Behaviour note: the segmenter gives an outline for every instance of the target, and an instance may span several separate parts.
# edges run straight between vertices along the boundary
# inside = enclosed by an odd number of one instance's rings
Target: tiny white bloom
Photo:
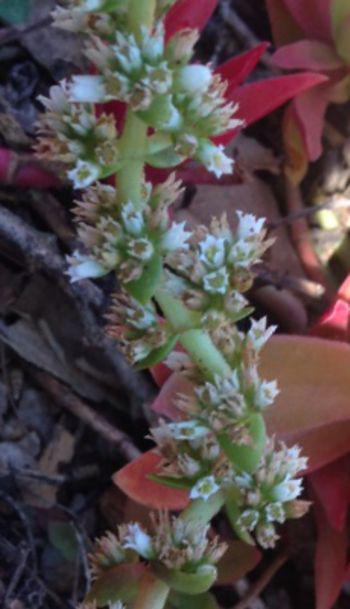
[[[259,513],[257,510],[249,509],[245,509],[241,514],[237,521],[237,525],[243,529],[250,531],[254,530],[259,520]]]
[[[72,77],[72,79],[69,85],[69,98],[71,102],[92,103],[96,103],[103,102],[106,97],[106,92],[103,77],[96,75],[77,75]]]
[[[124,204],[121,211],[121,215],[125,228],[130,235],[136,236],[140,235],[144,226],[143,216],[142,212],[135,209],[135,207],[131,201],[127,202],[129,203]]]
[[[279,537],[276,533],[275,527],[271,524],[263,524],[263,523],[258,526],[256,533],[257,540],[260,545],[265,549],[274,548]]]
[[[79,159],[75,167],[71,170],[67,172],[68,177],[73,183],[75,188],[80,189],[85,188],[89,186],[98,179],[100,172],[99,167],[93,163],[85,161]]]
[[[291,501],[297,498],[301,494],[302,490],[302,479],[287,479],[273,488],[273,496],[276,501],[286,502]]]
[[[127,531],[122,541],[123,547],[127,549],[131,549],[137,552],[141,556],[146,559],[152,558],[154,554],[152,544],[152,540],[150,536],[144,531],[138,523],[132,523],[127,526]]]
[[[162,57],[164,50],[164,26],[162,21],[158,21],[155,29],[151,36],[148,27],[142,26],[141,30],[142,36],[142,54],[146,60],[150,61],[154,61]]]
[[[201,261],[208,266],[214,268],[218,268],[222,266],[224,262],[225,256],[225,239],[216,237],[214,235],[208,234],[204,240],[199,243],[200,256],[199,257]]]
[[[200,144],[197,154],[199,161],[203,163],[207,169],[215,174],[218,179],[224,174],[228,174],[232,173],[234,160],[225,155],[223,145],[217,146],[208,140]]]
[[[128,73],[141,69],[143,63],[140,50],[133,35],[125,35],[119,31],[116,34],[116,44],[112,48],[119,63],[123,70]]]
[[[208,293],[217,294],[225,294],[227,290],[229,283],[229,276],[227,271],[225,267],[223,267],[217,271],[208,274],[203,277],[203,284],[204,288]]]
[[[268,318],[264,317],[259,320],[251,319],[251,326],[249,330],[247,335],[248,339],[252,342],[253,346],[256,350],[260,350],[269,339],[273,335],[277,328],[277,326],[267,326],[267,319]]]
[[[198,498],[207,501],[209,498],[211,496],[221,489],[220,488],[215,479],[214,476],[207,476],[197,481],[197,482],[192,488],[190,494],[190,498],[194,500]]]
[[[245,214],[241,211],[237,211],[237,214],[239,221],[237,232],[239,239],[245,239],[250,238],[260,234],[263,228],[265,222],[265,218],[257,218],[252,214]]]
[[[265,515],[268,522],[274,522],[274,521],[278,522],[282,524],[286,519],[286,514],[284,509],[281,503],[279,502],[274,502],[276,503],[271,503],[265,507]]]
[[[171,226],[169,230],[164,234],[161,241],[161,245],[164,251],[168,252],[172,252],[178,249],[188,249],[188,245],[187,241],[191,236],[191,232],[185,230],[185,222],[178,223],[174,222]]]
[[[71,282],[73,283],[82,279],[91,278],[97,278],[103,276],[109,271],[98,262],[92,258],[88,256],[84,255],[77,251],[75,251],[72,256],[67,256],[67,261],[70,266],[68,270],[67,269],[67,274],[70,278]]]
[[[129,241],[128,248],[128,253],[132,256],[140,260],[145,261],[149,260],[152,256],[154,252],[154,248],[151,242],[147,239],[143,238],[135,239]]]
[[[258,378],[255,396],[255,401],[258,408],[264,409],[268,406],[272,404],[279,393],[279,390],[277,386],[277,381],[274,380],[270,382],[266,381],[261,381],[260,382]]]
[[[140,307],[136,309],[127,308],[126,313],[128,317],[128,323],[134,327],[141,330],[146,330],[156,323],[156,319],[152,311],[151,311],[145,307]]]
[[[225,301],[225,307],[226,311],[234,314],[238,313],[243,309],[249,304],[248,300],[239,292],[237,290],[233,290],[231,293],[226,296]]]
[[[209,67],[199,64],[193,64],[182,67],[177,74],[176,82],[180,90],[190,95],[206,92],[212,80],[212,73]]]
[[[173,423],[167,424],[173,438],[177,440],[194,440],[205,437],[209,433],[209,429],[206,427],[197,423],[196,421],[186,421],[178,423]]]

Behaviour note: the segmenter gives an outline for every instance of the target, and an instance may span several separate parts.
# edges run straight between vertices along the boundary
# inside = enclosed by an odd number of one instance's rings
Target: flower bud
[[[209,87],[212,77],[211,69],[206,66],[198,64],[193,64],[182,67],[178,72],[176,78],[176,84],[179,90],[189,95],[194,95],[200,93],[204,93]]]
[[[223,146],[217,146],[208,140],[205,140],[201,142],[196,156],[200,162],[204,164],[207,169],[215,174],[218,179],[224,174],[230,174],[233,170],[233,160],[225,155]]]
[[[103,102],[106,97],[106,91],[103,78],[101,76],[87,75],[79,75],[73,76],[69,87],[69,98],[71,102],[88,103],[96,103]]]

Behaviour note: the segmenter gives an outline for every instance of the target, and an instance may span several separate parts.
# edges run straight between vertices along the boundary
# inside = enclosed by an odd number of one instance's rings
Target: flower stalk
[[[202,164],[217,177],[233,171],[233,160],[226,155],[223,146],[214,143],[216,137],[243,124],[236,116],[237,106],[225,99],[227,85],[210,67],[189,63],[198,31],[184,28],[167,40],[164,18],[173,0],[68,0],[68,7],[55,9],[55,25],[86,34],[87,42],[86,54],[94,67],[94,74],[78,75],[52,89],[50,97],[41,99],[47,111],[39,122],[38,156],[59,160],[76,188],[85,190],[74,209],[81,249],[68,258],[71,281],[100,277],[113,272],[119,284],[108,319],[108,330],[128,359],[141,370],[164,362],[186,389],[167,400],[165,416],[151,432],[160,461],[156,470],[148,473],[158,484],[185,490],[190,504],[176,518],[167,510],[151,515],[148,529],[137,523],[128,523],[97,541],[90,560],[95,581],[88,599],[100,606],[109,602],[109,608],[164,609],[169,595],[203,595],[215,583],[221,558],[227,546],[210,532],[212,518],[224,508],[236,537],[264,548],[274,547],[278,538],[277,527],[288,518],[300,517],[306,505],[297,499],[302,489],[298,474],[307,464],[297,447],[288,448],[267,437],[263,411],[273,403],[278,391],[276,382],[259,378],[259,352],[275,330],[264,320],[251,320],[249,329],[243,332],[238,323],[253,313],[245,294],[252,285],[255,265],[270,245],[263,219],[239,212],[237,216],[237,229],[233,231],[226,217],[213,218],[210,227],[199,226],[192,232],[172,219],[169,210],[183,189],[172,173],[160,185],[146,182],[145,165],[171,170],[190,158]],[[105,104],[114,101],[125,105],[125,122],[121,133]],[[101,181],[113,176],[114,187]]]

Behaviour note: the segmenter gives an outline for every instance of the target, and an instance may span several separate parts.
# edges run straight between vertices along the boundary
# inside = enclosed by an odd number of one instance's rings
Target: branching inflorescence
[[[54,11],[55,26],[83,33],[86,37],[86,54],[92,66],[89,74],[79,75],[52,88],[48,99],[41,98],[46,110],[39,124],[38,155],[58,162],[76,189],[85,189],[74,210],[82,248],[68,259],[71,281],[99,277],[114,271],[120,284],[110,312],[108,331],[119,343],[128,360],[142,370],[163,361],[180,378],[186,380],[186,391],[177,393],[163,419],[150,431],[161,463],[153,478],[160,484],[188,489],[189,506],[176,517],[164,512],[152,516],[149,530],[136,523],[120,526],[116,535],[111,533],[97,541],[91,560],[95,583],[84,607],[107,606],[112,608],[161,609],[167,605],[170,593],[202,594],[216,582],[216,566],[226,546],[210,533],[210,520],[224,506],[235,534],[247,543],[273,548],[278,538],[277,527],[287,519],[303,515],[307,505],[298,499],[303,486],[298,475],[307,465],[297,446],[289,448],[266,436],[263,411],[273,403],[278,391],[276,382],[261,379],[258,372],[259,352],[276,328],[267,326],[266,319],[253,320],[245,333],[236,324],[253,313],[245,294],[252,284],[255,265],[270,245],[263,220],[238,212],[238,228],[233,232],[225,216],[213,219],[209,228],[200,225],[192,232],[170,218],[169,209],[178,198],[182,187],[171,172],[163,183],[153,184],[146,179],[145,165],[170,169],[191,158],[201,163],[218,177],[233,170],[233,162],[214,141],[215,137],[242,124],[237,115],[238,107],[225,99],[226,83],[207,66],[189,62],[199,33],[187,28],[168,38],[163,19],[174,2],[157,0],[74,0]],[[118,108],[118,122],[112,113]]]

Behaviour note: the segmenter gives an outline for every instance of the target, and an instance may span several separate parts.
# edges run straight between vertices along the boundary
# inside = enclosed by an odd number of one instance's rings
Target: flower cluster
[[[74,32],[79,32],[90,35],[96,35],[108,39],[121,24],[127,10],[127,0],[114,0],[111,2],[108,0],[66,0],[61,7],[59,4],[52,13],[54,25],[59,28]]]
[[[153,188],[150,184],[144,184],[144,200],[141,208],[130,201],[123,204],[118,204],[118,194],[116,188],[103,184],[98,184],[85,191],[82,201],[77,201],[75,210],[79,238],[87,253],[76,252],[69,258],[70,268],[69,273],[73,282],[88,277],[99,277],[113,270],[117,272],[119,280],[126,285],[139,279],[147,266],[160,257],[165,256],[179,248],[184,248],[191,233],[185,230],[184,223],[171,223],[169,219],[168,208],[180,192],[180,186],[172,174],[166,182]]]
[[[160,564],[167,569],[196,573],[198,569],[215,565],[223,555],[226,549],[226,543],[221,543],[217,537],[209,537],[209,525],[191,523],[180,517],[170,517],[166,511],[158,514],[151,514],[151,526],[149,532],[137,522],[118,526],[118,534],[109,533],[96,541],[94,550],[90,556],[90,562],[94,578],[98,578],[103,572],[124,562],[135,562],[135,556],[156,566]]]
[[[258,543],[264,548],[274,547],[278,537],[274,523],[284,523],[287,518],[300,517],[308,510],[308,502],[297,500],[302,491],[302,479],[297,477],[306,467],[308,459],[300,456],[300,449],[297,445],[288,449],[283,443],[278,447],[272,439],[268,444],[256,470],[253,474],[241,473],[234,473],[234,483],[239,490],[240,497],[238,501],[241,511],[235,526],[241,537],[252,543],[251,533],[255,534]]]
[[[253,280],[253,267],[272,243],[272,239],[266,239],[266,230],[264,226],[264,219],[257,219],[254,215],[238,212],[238,224],[237,229],[234,233],[229,226],[225,215],[218,219],[213,218],[210,228],[201,226],[196,229],[189,248],[185,250],[178,250],[167,258],[168,265],[184,279],[184,283],[178,283],[178,290],[188,307],[205,312],[202,322],[206,324],[219,324],[222,320],[220,313],[224,313],[224,319],[229,318],[231,323],[240,319],[250,313],[251,309],[247,308],[248,302],[242,294],[251,287]]]

